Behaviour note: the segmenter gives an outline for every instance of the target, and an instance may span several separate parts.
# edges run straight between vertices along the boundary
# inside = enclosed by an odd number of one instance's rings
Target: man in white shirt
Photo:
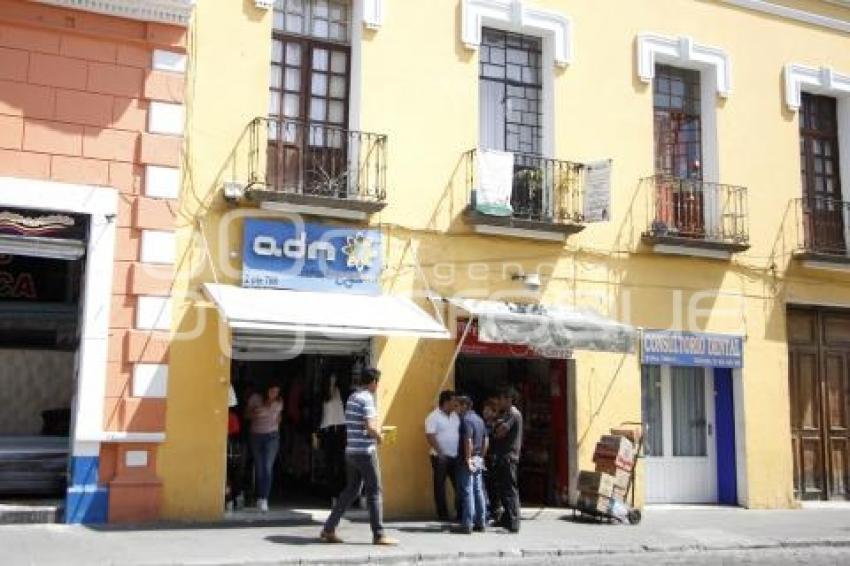
[[[448,390],[441,392],[439,398],[439,406],[430,413],[425,422],[426,437],[431,448],[431,459],[433,474],[434,497],[439,520],[447,522],[452,520],[449,514],[446,499],[446,478],[450,480],[455,493],[455,517],[459,516],[461,511],[456,480],[456,470],[459,442],[460,419],[455,411],[455,396],[454,392]]]

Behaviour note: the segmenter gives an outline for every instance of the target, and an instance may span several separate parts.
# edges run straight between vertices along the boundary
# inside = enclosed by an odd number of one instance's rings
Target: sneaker
[[[260,513],[266,513],[269,511],[268,502],[266,499],[258,499],[257,506]]]
[[[374,537],[373,542],[374,545],[389,546],[395,546],[399,544],[399,541],[385,535]]]
[[[345,542],[333,532],[328,532],[323,530],[320,534],[320,540],[325,543],[336,544]]]

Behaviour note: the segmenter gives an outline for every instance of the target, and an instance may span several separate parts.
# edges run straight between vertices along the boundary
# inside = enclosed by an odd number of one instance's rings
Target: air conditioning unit
[[[275,0],[255,0],[255,5],[257,8],[264,9],[270,9],[274,6]]]

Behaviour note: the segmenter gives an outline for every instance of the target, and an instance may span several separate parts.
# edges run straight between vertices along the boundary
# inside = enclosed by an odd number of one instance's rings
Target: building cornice
[[[637,37],[637,72],[642,82],[651,83],[654,77],[656,62],[667,63],[687,68],[711,69],[716,76],[716,88],[718,95],[725,98],[731,93],[731,63],[729,55],[723,49],[697,43],[691,37],[669,37],[651,33],[640,33]]]
[[[846,33],[850,33],[850,21],[773,3],[765,0],[719,0],[720,2],[747,9],[780,17]],[[846,2],[830,2],[841,5],[846,7],[850,7],[850,3]]]
[[[488,25],[503,26],[523,32],[542,31],[553,40],[553,52],[555,64],[562,67],[572,62],[573,56],[573,41],[572,22],[570,18],[560,13],[531,6],[523,0],[463,0],[462,13],[461,39],[466,48],[474,50],[480,46],[483,27]]]
[[[801,92],[807,92],[832,96],[837,98],[850,96],[850,74],[839,73],[828,67],[815,68],[789,62],[785,67],[784,71],[786,104],[792,112],[798,111],[801,104]]]
[[[183,26],[187,26],[195,0],[35,0],[39,3],[130,19],[155,22]]]

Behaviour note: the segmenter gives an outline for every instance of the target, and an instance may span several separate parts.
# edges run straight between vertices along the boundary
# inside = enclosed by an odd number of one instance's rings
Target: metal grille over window
[[[541,39],[484,28],[480,53],[480,115],[482,148],[540,155],[541,150],[542,130],[542,77],[541,73],[542,47]]]

